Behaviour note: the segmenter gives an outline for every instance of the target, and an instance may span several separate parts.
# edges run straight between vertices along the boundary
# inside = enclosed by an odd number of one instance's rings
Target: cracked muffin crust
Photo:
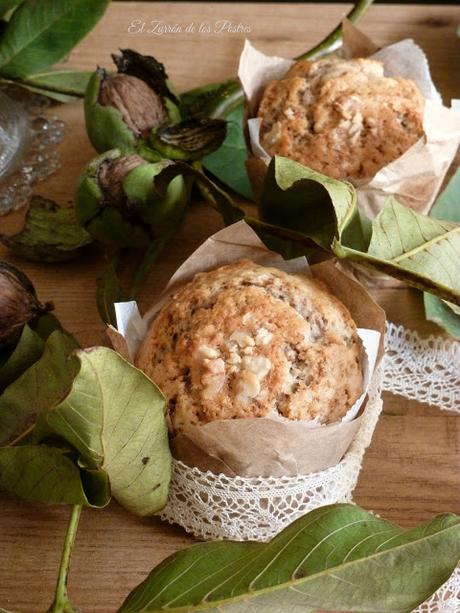
[[[333,57],[311,62],[306,60],[299,61],[293,65],[282,80],[271,81],[266,87],[259,106],[258,117],[262,118],[260,133],[261,144],[270,155],[284,155],[335,179],[370,179],[384,166],[399,157],[423,135],[423,120],[424,98],[415,84],[409,79],[384,77],[383,63],[369,59],[345,60]]]
[[[198,274],[163,306],[152,323],[135,362],[164,392],[168,405],[168,421],[171,432],[178,432],[186,425],[198,425],[217,419],[276,416],[292,419],[317,419],[322,423],[331,423],[341,418],[362,393],[361,345],[354,322],[345,306],[321,283],[303,275],[291,275],[277,269],[260,266],[248,260],[241,260],[212,271]]]

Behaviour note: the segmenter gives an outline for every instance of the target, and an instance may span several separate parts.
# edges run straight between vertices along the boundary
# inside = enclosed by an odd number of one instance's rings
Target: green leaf
[[[24,0],[0,0],[0,17],[3,18],[19,5]]]
[[[84,96],[89,81],[93,73],[89,72],[74,70],[53,70],[31,75],[27,78],[23,79],[14,78],[10,79],[0,79],[0,82],[13,84],[24,88],[28,90],[48,97],[59,102],[67,103],[76,101]]]
[[[51,201],[36,196],[32,198],[23,229],[17,234],[10,236],[0,235],[0,240],[16,255],[30,260],[42,262],[55,262],[69,260],[80,254],[82,248],[91,243],[91,237],[76,221],[74,208],[64,208]]]
[[[416,257],[428,248],[426,244],[433,248],[441,241],[450,239],[457,243],[457,235],[460,229],[457,225],[432,219],[428,217],[418,215],[411,209],[400,204],[394,197],[389,197],[386,202],[384,207],[372,225],[373,232],[368,251],[370,255],[393,261],[402,261]],[[449,237],[444,238],[447,233]]]
[[[96,301],[99,315],[104,323],[112,325],[116,327],[116,319],[114,305],[117,302],[122,302],[128,299],[123,289],[117,271],[117,267],[122,254],[118,253],[111,257],[107,262],[102,275],[97,281]]]
[[[427,320],[434,322],[442,328],[455,339],[460,340],[460,317],[453,309],[451,305],[431,294],[424,292],[424,303],[425,313]]]
[[[8,387],[0,397],[0,445],[8,445],[0,448],[0,487],[24,498],[48,502],[62,502],[101,506],[109,502],[110,490],[120,503],[133,512],[143,515],[154,513],[165,505],[170,480],[171,464],[164,410],[165,402],[161,392],[146,376],[108,348],[101,347],[72,353],[77,345],[70,336],[58,330],[49,335],[42,356]],[[69,489],[56,487],[60,480],[69,481]]]
[[[151,572],[147,579],[128,596],[118,613],[156,612],[227,611],[232,613],[301,611],[305,612],[321,610],[372,613],[408,613],[425,600],[446,581],[456,566],[459,557],[460,519],[453,515],[442,515],[411,530],[404,530],[353,505],[332,505],[317,509],[297,520],[267,544],[224,542],[199,544],[172,555]]]
[[[437,199],[430,212],[430,216],[438,219],[450,221],[460,222],[460,168],[458,168],[452,177],[444,190]]]
[[[323,249],[312,239],[305,235],[281,226],[273,225],[252,217],[246,215],[245,222],[252,227],[264,244],[271,250],[282,254],[284,259],[292,259],[297,257],[304,256],[308,259],[320,251],[327,256],[329,253],[327,249]]]
[[[77,101],[79,99],[77,97],[69,95],[56,92],[52,92],[48,90],[40,88],[36,86],[29,85],[14,78],[8,79],[0,77],[0,84],[12,84],[16,86],[21,87],[31,92],[39,94],[43,96],[48,97],[58,102],[64,103],[68,103]]]
[[[460,305],[460,276],[457,271],[460,252],[460,226],[454,223],[429,218],[401,205],[393,198],[389,198],[376,219],[372,221],[362,218],[358,210],[354,187],[347,183],[333,180],[286,158],[275,157],[269,166],[260,204],[261,220],[266,223],[262,230],[265,235],[273,234],[279,240],[279,233],[269,226],[281,226],[299,235],[298,245],[305,243],[306,238],[314,242],[322,249],[331,252],[338,257],[352,260],[372,269],[394,276],[417,288],[433,293],[445,300]]]
[[[184,117],[211,117],[228,119],[230,114],[237,109],[241,111],[244,101],[244,96],[241,85],[238,79],[230,79],[224,82],[207,84],[182,93],[180,97],[181,112]]]
[[[88,83],[93,73],[89,71],[69,70],[53,70],[45,72],[36,73],[21,81],[19,83],[39,88],[43,91],[47,91],[51,94],[56,93],[70,96],[74,98],[80,98],[84,97]]]
[[[350,183],[332,179],[298,163],[283,157],[276,156],[270,161],[259,206],[262,221],[294,230],[308,236],[324,249],[329,249],[334,240],[348,240],[357,249],[365,249],[365,239],[358,210],[355,190]]]
[[[393,198],[389,198],[381,211],[372,224],[372,236],[367,253],[362,253],[335,242],[333,249],[338,256],[353,259],[392,276],[399,278],[421,289],[426,290],[454,303],[460,303],[460,276],[457,271],[460,254],[460,225],[424,216],[400,204]]]
[[[27,325],[25,325],[18,342],[14,350],[0,369],[0,393],[9,385],[12,383],[41,357],[44,347],[44,342],[38,333],[34,331]]]
[[[245,164],[248,157],[248,153],[243,131],[243,116],[244,110],[242,104],[224,117],[228,122],[226,138],[219,149],[203,158],[202,162],[204,167],[217,178],[243,197],[252,200],[253,196],[252,191]]]
[[[50,313],[45,313],[24,326],[20,337],[15,347],[6,357],[2,362],[0,368],[0,393],[20,376],[42,356],[44,348],[45,342],[52,333],[57,330],[62,331],[62,327],[56,317]]]
[[[108,0],[25,0],[21,6],[15,11],[7,26],[0,43],[0,75],[8,77],[25,77],[42,70],[62,59],[94,26],[103,14],[108,4]]]
[[[0,447],[0,489],[7,491],[24,499],[37,502],[79,504],[100,507],[104,506],[110,501],[110,490],[106,476],[101,472],[81,470],[69,456],[68,450],[42,445],[28,445],[13,447]],[[84,482],[89,482],[86,492]]]
[[[0,397],[0,445],[9,445],[33,432],[37,425],[37,421],[42,418],[47,409],[64,397],[70,388],[78,366],[74,358],[69,358],[70,353],[77,347],[76,341],[69,335],[58,330],[52,333],[47,341],[41,358],[37,361],[12,383],[7,387]]]
[[[80,454],[82,461],[87,468],[103,470],[109,478],[113,496],[130,511],[142,515],[154,513],[166,504],[171,470],[171,461],[164,411],[165,401],[160,391],[143,373],[127,362],[113,350],[103,347],[78,351],[76,355],[80,363],[80,369],[74,380],[70,391],[63,401],[48,412],[47,421],[52,430],[69,442]]]
[[[442,300],[431,294],[425,293],[424,298],[425,314],[427,319],[437,324],[456,339],[460,339],[460,314],[455,306],[448,302]],[[460,167],[451,178],[446,188],[437,199],[430,212],[430,216],[439,219],[460,222]]]
[[[63,329],[60,323],[56,317],[50,313],[45,313],[38,318],[30,324],[32,328],[45,342],[51,334],[57,330],[62,332]]]

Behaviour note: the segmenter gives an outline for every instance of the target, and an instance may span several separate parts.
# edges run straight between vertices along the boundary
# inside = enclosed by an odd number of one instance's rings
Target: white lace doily
[[[434,336],[422,337],[415,332],[388,322],[385,337],[385,369],[383,383],[383,390],[422,402],[437,406],[442,409],[460,412],[460,342]]]
[[[219,540],[223,539],[267,541],[300,516],[317,507],[338,502],[351,502],[353,490],[358,478],[364,453],[370,442],[382,408],[381,389],[449,410],[460,412],[460,343],[435,337],[422,338],[417,333],[389,323],[386,330],[385,344],[384,375],[381,367],[375,372],[369,391],[369,399],[363,414],[362,424],[351,446],[339,464],[321,472],[293,477],[261,478],[228,477],[190,467],[177,460],[173,461],[173,474],[168,503],[159,516],[166,521],[179,524],[187,531],[204,540]],[[449,580],[427,601],[413,613],[460,613],[460,566]]]

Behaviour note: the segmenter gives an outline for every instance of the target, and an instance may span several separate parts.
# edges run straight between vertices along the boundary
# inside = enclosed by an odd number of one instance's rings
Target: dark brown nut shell
[[[14,344],[18,338],[24,325],[42,313],[51,310],[53,307],[52,303],[43,304],[39,302],[34,287],[26,275],[16,268],[5,262],[0,261],[0,348]]]
[[[103,78],[99,95],[99,103],[105,106],[112,106],[120,112],[125,123],[137,137],[144,135],[153,128],[159,127],[168,120],[167,112],[162,100],[146,83],[137,77],[125,74],[117,74]]]

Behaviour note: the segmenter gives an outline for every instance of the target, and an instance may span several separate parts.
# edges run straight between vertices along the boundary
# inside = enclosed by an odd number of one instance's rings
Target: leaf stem
[[[116,326],[116,320],[114,308],[114,303],[123,301],[127,299],[120,282],[117,270],[123,253],[123,250],[107,250],[104,252],[105,266],[101,278],[97,279],[96,295],[96,299],[99,316],[105,324],[111,324]]]
[[[307,52],[296,57],[295,60],[312,59],[322,55],[327,52],[331,52],[335,50],[340,46],[342,39],[342,24],[339,24],[336,28],[319,43]],[[357,22],[365,13],[372,4],[374,0],[358,0],[358,1],[347,15],[346,18],[353,23]]]
[[[82,508],[81,505],[74,505],[72,510],[67,529],[60,565],[54,600],[47,613],[78,613],[71,603],[67,593],[67,585],[72,551],[75,541]]]
[[[11,77],[7,78],[1,77],[1,82],[9,84],[13,84],[18,86],[34,88],[47,92],[54,93],[77,98],[84,98],[84,91],[63,87],[54,86],[49,84],[41,83],[37,83],[32,80],[29,80],[25,78]]]
[[[216,118],[224,118],[231,112],[240,106],[244,100],[244,95],[239,80],[235,78],[222,83],[222,86],[226,86],[223,94],[221,94],[214,106],[209,111],[209,116]],[[339,24],[335,29],[316,45],[306,52],[293,59],[298,60],[316,58],[329,52],[336,50],[340,45],[342,41],[342,24]],[[373,4],[373,0],[358,0],[346,17],[351,23],[356,23],[365,13],[369,7]],[[195,90],[192,89],[185,93],[189,94],[193,94]],[[197,91],[201,88],[196,88]]]
[[[19,442],[31,433],[34,429],[36,425],[35,423],[34,423],[25,430],[18,435],[15,439],[6,445],[7,447],[11,447],[15,446]]]
[[[244,101],[244,94],[238,79],[235,79],[235,81],[231,83],[229,82],[224,95],[220,97],[217,103],[210,114],[210,117],[217,118],[224,118],[241,105]]]
[[[145,252],[143,259],[134,276],[129,293],[131,299],[135,299],[140,290],[145,279],[150,270],[153,263],[161,253],[166,244],[172,236],[173,232],[165,232],[161,238],[154,239]]]

